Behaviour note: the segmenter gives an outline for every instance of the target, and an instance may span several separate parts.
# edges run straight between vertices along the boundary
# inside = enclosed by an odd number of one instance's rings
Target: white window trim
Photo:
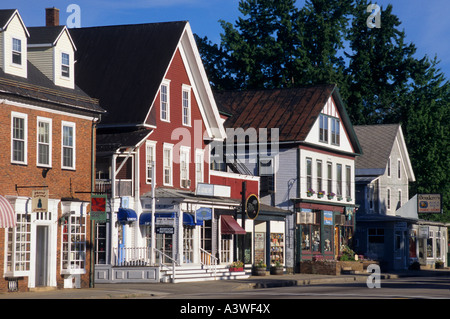
[[[192,101],[191,92],[191,86],[184,84],[182,86],[181,106],[182,125],[190,127],[192,122],[191,115],[192,111],[191,110]],[[185,124],[184,121],[184,114],[183,97],[183,93],[186,92],[188,93],[188,123]]]
[[[48,118],[41,117],[37,117],[36,128],[36,165],[40,167],[52,167],[52,144],[53,146],[52,139],[52,135],[53,137],[52,130],[52,119]],[[41,122],[50,124],[49,125],[49,162],[50,163],[46,164],[39,163],[39,143],[40,145],[39,138],[39,123]]]
[[[75,170],[76,168],[76,125],[74,122],[70,122],[62,121],[61,128],[61,167],[62,169]],[[64,166],[64,129],[63,129],[65,126],[74,128],[73,129],[73,147],[72,145],[73,151],[73,165],[72,167],[68,166]]]
[[[402,163],[400,158],[398,158],[397,161],[397,177],[400,181],[402,177],[402,171],[401,173],[402,167],[401,163]]]
[[[190,147],[182,146],[180,148],[180,187],[185,188],[190,188],[188,187],[183,187],[182,184],[182,164],[183,154],[187,154],[186,176],[186,180],[190,180],[189,170],[190,162]]]
[[[21,38],[15,37],[11,37],[11,54],[10,65],[17,68],[23,69],[26,62],[27,61],[23,58],[27,58],[26,57],[24,53],[24,43],[26,47],[26,45],[25,41]],[[13,61],[14,51],[20,53],[21,61],[20,65],[14,62]],[[20,42],[21,48],[21,52],[14,50],[14,40],[19,40]]]
[[[71,77],[72,71],[72,57],[70,53],[63,51],[61,51],[60,54],[60,71],[59,75],[60,79],[65,80],[70,80],[72,76]],[[68,55],[69,59],[69,64],[67,65],[63,64],[63,60],[62,58],[63,54],[64,54]],[[69,69],[69,76],[63,76],[63,66],[67,66]]]
[[[28,138],[28,115],[23,113],[13,112],[11,112],[11,149],[10,147],[11,153],[11,163],[17,164],[28,165],[27,160]],[[14,122],[14,118],[20,118],[24,119],[24,161],[20,161],[14,160],[13,147],[14,142],[13,144],[14,139],[13,138]]]
[[[146,141],[145,154],[146,155],[145,158],[146,168],[145,172],[146,176],[146,184],[152,184],[151,177],[152,176],[148,176],[149,163],[148,162],[148,148],[151,147],[152,149],[152,156],[154,160],[154,165],[153,169],[156,173],[156,166],[157,168],[156,161],[156,148],[157,142],[155,141]]]
[[[388,160],[386,171],[387,177],[390,178],[391,178],[392,172],[391,157],[389,157]]]
[[[165,143],[163,145],[163,185],[168,186],[173,186],[173,144]],[[169,161],[170,167],[170,179],[169,183],[166,183],[165,178],[165,171],[164,173],[165,167],[165,152],[166,150],[170,150],[170,157]]]
[[[390,211],[391,209],[392,203],[391,199],[392,199],[391,189],[389,188],[387,188],[386,191],[386,210]]]
[[[195,152],[195,177],[196,185],[199,183],[203,183],[204,181],[204,153],[202,149],[196,149]],[[200,164],[201,169],[201,176],[197,176],[199,175],[197,171],[197,164]],[[200,163],[197,160],[197,156],[200,156]],[[199,178],[200,177],[202,178]]]
[[[164,79],[161,84],[160,89],[160,120],[166,122],[170,123],[170,80]],[[161,90],[162,86],[167,86],[167,119],[163,119],[162,116],[162,92]]]
[[[69,251],[67,251],[68,255],[68,262],[71,263],[74,261],[78,262],[78,259],[72,259],[74,253],[81,252],[81,255],[84,255],[85,257],[83,261],[84,267],[82,268],[73,268],[69,267],[65,268],[63,263],[64,261],[62,257],[60,263],[61,270],[60,268],[61,274],[85,274],[87,265],[86,256],[87,243],[86,230],[86,214],[83,214],[79,211],[75,211],[75,214],[69,214],[67,218],[68,223],[67,224],[67,228],[68,234],[67,236],[68,240],[67,242]],[[71,217],[80,218],[80,224],[74,224],[77,225],[84,225],[84,232],[77,233],[75,234],[80,234],[84,237],[83,246],[83,250],[74,250],[70,249],[75,245],[72,245],[73,241],[72,238],[75,236],[72,236],[72,227]],[[63,248],[65,243],[62,238],[61,243],[61,253],[63,253]],[[63,234],[65,225],[61,225],[61,234]],[[84,206],[81,210],[85,210]],[[76,244],[75,247],[79,247]]]
[[[340,146],[341,134],[340,123],[340,119],[335,117],[330,117],[331,120],[330,121],[331,126],[330,131],[330,143],[331,145]],[[333,133],[333,126],[334,125],[335,130]],[[334,142],[333,139],[333,135],[334,137]]]

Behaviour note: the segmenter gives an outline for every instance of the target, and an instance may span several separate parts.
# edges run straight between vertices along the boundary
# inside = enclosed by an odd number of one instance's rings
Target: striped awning
[[[7,199],[0,195],[0,228],[4,228],[15,227],[16,223],[16,218],[15,214],[14,209],[11,205]]]

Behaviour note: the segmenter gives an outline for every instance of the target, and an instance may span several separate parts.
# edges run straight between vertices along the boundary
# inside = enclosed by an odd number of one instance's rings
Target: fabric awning
[[[246,234],[246,232],[237,222],[231,215],[221,215],[221,233],[227,235],[232,235],[237,234],[241,235]]]
[[[183,225],[190,226],[199,226],[203,225],[203,220],[197,220],[197,222],[196,223],[194,214],[188,213],[183,213]]]
[[[135,211],[131,209],[125,208],[119,208],[118,215],[117,214],[118,220],[118,221],[123,223],[128,222],[132,222],[137,221],[137,215]]]
[[[0,228],[6,228],[15,227],[16,225],[16,215],[14,209],[7,199],[4,197],[0,195]]]

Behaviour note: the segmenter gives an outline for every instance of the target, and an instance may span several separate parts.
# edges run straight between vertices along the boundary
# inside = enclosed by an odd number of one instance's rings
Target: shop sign
[[[157,234],[174,234],[174,227],[155,227],[156,233]]]
[[[420,239],[427,239],[429,236],[429,227],[427,226],[419,226],[419,235],[418,235]]]
[[[155,220],[155,225],[162,226],[173,226],[175,222],[175,218],[169,217],[156,217]]]
[[[442,205],[441,194],[418,194],[417,196],[418,204],[417,202],[418,206],[417,209],[418,213],[441,213],[442,211]]]
[[[32,212],[36,213],[39,212],[48,212],[48,201],[49,193],[48,189],[44,189],[40,190],[34,189],[36,190],[32,190]]]
[[[323,214],[324,220],[323,224],[326,225],[333,225],[333,212],[331,211],[324,211]]]
[[[107,217],[106,210],[107,195],[91,195],[91,205],[90,220],[95,221],[106,221]]]

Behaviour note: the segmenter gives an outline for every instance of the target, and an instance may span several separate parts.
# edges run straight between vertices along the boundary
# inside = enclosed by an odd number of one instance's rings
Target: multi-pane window
[[[319,117],[319,141],[324,142],[328,142],[328,118],[326,115],[320,114]]]
[[[147,142],[146,147],[146,178],[148,183],[152,183],[153,169],[154,169],[153,165],[155,165],[155,153],[156,145],[153,143]]]
[[[7,246],[6,271],[16,273],[30,271],[31,243],[31,214],[17,213],[16,216],[17,220],[15,228],[8,228],[7,238],[8,238]]]
[[[70,123],[64,122],[62,128],[62,167],[64,168],[75,169],[75,127],[74,123]]]
[[[322,174],[322,162],[321,160],[317,160],[316,167],[317,165],[317,190],[319,191],[323,191]]]
[[[342,196],[342,164],[337,164],[336,167],[336,193],[338,196]]]
[[[62,267],[64,271],[75,270],[85,270],[86,254],[86,226],[85,217],[74,215],[70,215],[64,222],[62,236],[63,234],[62,243]]]
[[[12,61],[13,63],[18,65],[22,65],[22,41],[19,39],[13,38],[12,41]]]
[[[47,119],[38,119],[38,123],[37,125],[38,129],[37,136],[37,164],[45,166],[51,166],[51,120]]]
[[[170,146],[164,146],[163,155],[163,160],[164,180],[164,185],[172,185],[172,147]]]
[[[187,148],[182,147],[180,150],[180,171],[181,187],[187,188],[191,186],[189,184],[188,186],[189,174],[189,149]]]
[[[195,159],[195,169],[196,177],[195,175],[196,180],[196,184],[201,183],[203,183],[203,154],[202,150],[196,150]]]
[[[161,120],[165,121],[169,121],[170,119],[169,114],[170,116],[169,109],[169,84],[164,82],[161,86],[160,91],[160,116]]]
[[[27,158],[27,117],[25,114],[13,113],[12,116],[12,154],[11,158],[12,162],[26,164]]]
[[[335,118],[331,118],[331,143],[337,145],[341,144],[340,143],[340,123],[339,119]]]
[[[95,256],[95,263],[98,264],[106,264],[107,252],[107,232],[106,223],[97,222],[96,225],[96,230],[97,234],[95,240],[96,243],[95,248],[96,249]]]
[[[332,163],[328,162],[327,165],[327,193],[330,194],[332,193]]]
[[[183,253],[184,263],[191,263],[193,262],[194,242],[194,234],[193,236],[194,229],[191,227],[183,227]]]
[[[306,166],[307,186],[307,190],[312,190],[312,159],[308,158],[306,160]]]
[[[61,76],[66,77],[70,77],[70,58],[69,54],[65,53],[62,53],[61,58]]]
[[[187,125],[187,126],[191,125],[190,113],[191,113],[190,107],[191,103],[190,98],[190,88],[188,87],[183,87],[182,94],[182,120],[183,125]]]
[[[351,198],[351,185],[352,181],[351,176],[352,176],[351,171],[351,166],[346,166],[346,194],[347,198]]]

